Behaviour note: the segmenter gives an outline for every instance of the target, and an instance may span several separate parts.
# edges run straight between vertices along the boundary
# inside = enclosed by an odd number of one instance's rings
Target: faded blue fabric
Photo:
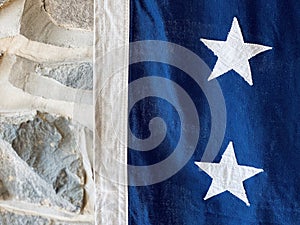
[[[237,224],[241,225],[274,224],[296,225],[300,223],[300,76],[300,2],[296,0],[251,1],[247,0],[213,0],[209,1],[199,0],[164,0],[160,1],[150,0],[131,0],[131,10],[130,41],[153,40],[169,41],[185,47],[197,54],[212,70],[218,58],[199,39],[226,40],[234,17],[237,17],[246,43],[254,43],[274,47],[271,51],[265,52],[250,59],[250,63],[254,85],[250,87],[236,72],[231,71],[217,79],[223,92],[227,110],[227,124],[225,137],[219,153],[213,162],[219,162],[230,140],[234,142],[236,156],[239,164],[262,168],[264,172],[243,182],[251,205],[250,207],[227,191],[206,201],[203,200],[211,184],[211,178],[199,170],[193,161],[200,161],[210,135],[211,116],[207,101],[202,91],[189,76],[179,69],[161,63],[149,62],[130,65],[130,82],[142,77],[159,76],[173,80],[188,92],[197,108],[200,119],[200,132],[198,146],[192,158],[179,172],[165,181],[152,185],[137,187],[129,187],[129,225],[220,225]],[[150,119],[157,116],[163,118],[167,125],[168,131],[165,140],[156,148],[148,152],[144,152],[128,149],[128,160],[130,165],[150,165],[160,161],[169,156],[179,140],[181,127],[177,111],[167,101],[159,98],[149,97],[137,103],[130,113],[130,127],[135,135],[140,138],[147,138],[149,134],[148,124]],[[166,91],[172,91],[172,87],[166,87]],[[151,88],[155,89],[155,82]]]

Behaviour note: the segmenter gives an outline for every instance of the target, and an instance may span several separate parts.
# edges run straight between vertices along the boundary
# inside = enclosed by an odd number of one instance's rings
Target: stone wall
[[[0,0],[0,221],[0,225],[38,224],[49,225],[94,224],[94,209],[93,154],[92,112],[93,70],[92,62],[93,46],[93,0]]]

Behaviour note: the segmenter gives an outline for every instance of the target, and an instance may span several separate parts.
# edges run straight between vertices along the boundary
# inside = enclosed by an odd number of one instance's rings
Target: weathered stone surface
[[[94,187],[91,161],[93,161],[92,142],[92,131],[88,129],[84,121],[91,102],[89,97],[93,86],[92,60],[93,40],[93,0],[0,0],[0,25],[1,47],[0,51],[1,65],[1,85],[2,95],[0,114],[0,225],[32,225],[90,225],[94,224]],[[74,113],[77,108],[84,110]],[[50,113],[37,113],[37,110]]]
[[[52,187],[27,165],[17,154],[12,148],[10,144],[0,139],[0,169],[0,180],[2,181],[3,187],[8,191],[8,196],[5,200],[16,200],[21,202],[25,202],[48,207],[61,210],[72,212],[77,212],[77,208],[72,204],[60,196],[56,194]]]
[[[0,138],[10,143],[15,139],[17,134],[16,133],[16,132],[18,128],[18,126],[13,124],[4,123],[0,123]]]
[[[19,156],[43,179],[51,186],[56,193],[76,207],[76,211],[79,213],[83,206],[85,174],[83,167],[82,158],[79,152],[79,148],[76,141],[76,133],[74,127],[69,120],[63,117],[56,117],[46,114],[38,113],[35,119],[21,124],[19,129],[17,131],[17,137],[13,140],[12,145]]]
[[[38,216],[28,215],[19,215],[15,213],[6,211],[2,209],[0,209],[0,224],[3,225],[27,225],[31,224],[38,225],[46,225],[51,224],[51,220],[49,219]]]
[[[49,12],[45,11],[45,5],[44,0],[26,0],[21,20],[21,24],[20,33],[29,39],[35,41],[59,46],[77,48],[77,47],[84,48],[88,46],[93,47],[93,33],[91,30],[83,29],[69,29],[65,26],[61,25],[53,19]],[[78,15],[74,12],[74,5],[68,5],[67,2],[62,0],[59,5],[64,9],[58,10],[59,6],[56,7],[58,11],[56,13],[56,18],[60,17],[67,18],[71,14],[79,17],[80,11]],[[85,4],[86,1],[76,1],[81,3],[75,7],[80,7]],[[72,9],[65,9],[66,5]],[[93,17],[93,14],[89,15]]]
[[[24,113],[16,113],[10,114],[4,115],[6,114],[0,114],[0,139],[4,140],[9,143],[11,144],[13,140],[17,137],[17,131],[19,127],[19,125],[23,122],[30,120],[34,118],[36,114],[36,112],[26,112],[28,113],[22,112]]]
[[[9,83],[15,87],[16,87],[31,95],[43,97],[43,99],[50,99],[64,101],[64,102],[77,103],[75,110],[77,110],[80,104],[87,104],[92,115],[93,93],[91,89],[93,84],[92,75],[93,72],[91,63],[87,62],[83,63],[79,62],[66,63],[62,62],[48,63],[40,63],[20,57],[11,57],[6,60],[14,61],[9,76]],[[71,115],[74,121],[79,122],[85,126],[89,124],[86,123],[81,123],[88,120],[78,121],[74,116],[74,109]],[[47,110],[51,113],[58,114],[60,113]],[[67,110],[71,107],[66,107],[62,110]],[[50,77],[55,75],[56,79]],[[53,110],[56,110],[55,105]],[[93,120],[90,120],[90,125]],[[92,117],[86,117],[87,119]]]
[[[91,63],[87,62],[82,62],[84,63],[73,63],[63,64],[49,65],[38,64],[36,67],[35,71],[37,74],[52,78],[65,85],[69,87],[80,89],[88,90],[92,90],[93,88],[93,67]]]
[[[74,28],[79,28],[91,30],[93,29],[93,0],[84,0],[86,1],[78,0],[44,0],[45,4],[44,6],[46,10],[58,25]]]
[[[92,225],[95,223],[91,222],[71,222],[63,221],[60,219],[50,218],[43,216],[32,215],[28,215],[24,213],[19,213],[11,211],[8,211],[2,208],[0,208],[0,224],[3,225]]]

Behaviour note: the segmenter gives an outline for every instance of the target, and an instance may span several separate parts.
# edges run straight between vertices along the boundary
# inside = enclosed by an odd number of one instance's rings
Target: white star
[[[230,142],[223,155],[220,163],[194,162],[200,168],[212,178],[212,183],[204,199],[205,200],[222,193],[228,191],[235,196],[245,202],[247,206],[251,206],[250,205],[242,182],[254,176],[259,173],[263,172],[263,170],[252,167],[238,165],[234,151],[233,143]]]
[[[243,77],[245,81],[249,83],[252,87],[253,84],[250,66],[249,59],[262,52],[272,49],[271,47],[255,44],[245,43],[243,37],[237,18],[234,18],[231,28],[226,41],[209,40],[205,39],[199,39],[210,49],[211,49],[218,58],[217,62],[214,68],[212,73],[208,79],[211,80],[218,77],[231,70],[235,71]]]

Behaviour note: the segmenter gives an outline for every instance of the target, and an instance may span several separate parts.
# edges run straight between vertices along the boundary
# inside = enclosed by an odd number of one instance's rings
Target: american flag
[[[154,1],[150,0],[116,0],[107,2],[96,1],[95,86],[95,111],[96,133],[95,138],[97,206],[97,224],[152,225],[179,225],[278,224],[295,225],[300,224],[300,80],[298,73],[300,69],[300,2],[295,0],[252,1],[190,0],[183,1],[173,0]]]

